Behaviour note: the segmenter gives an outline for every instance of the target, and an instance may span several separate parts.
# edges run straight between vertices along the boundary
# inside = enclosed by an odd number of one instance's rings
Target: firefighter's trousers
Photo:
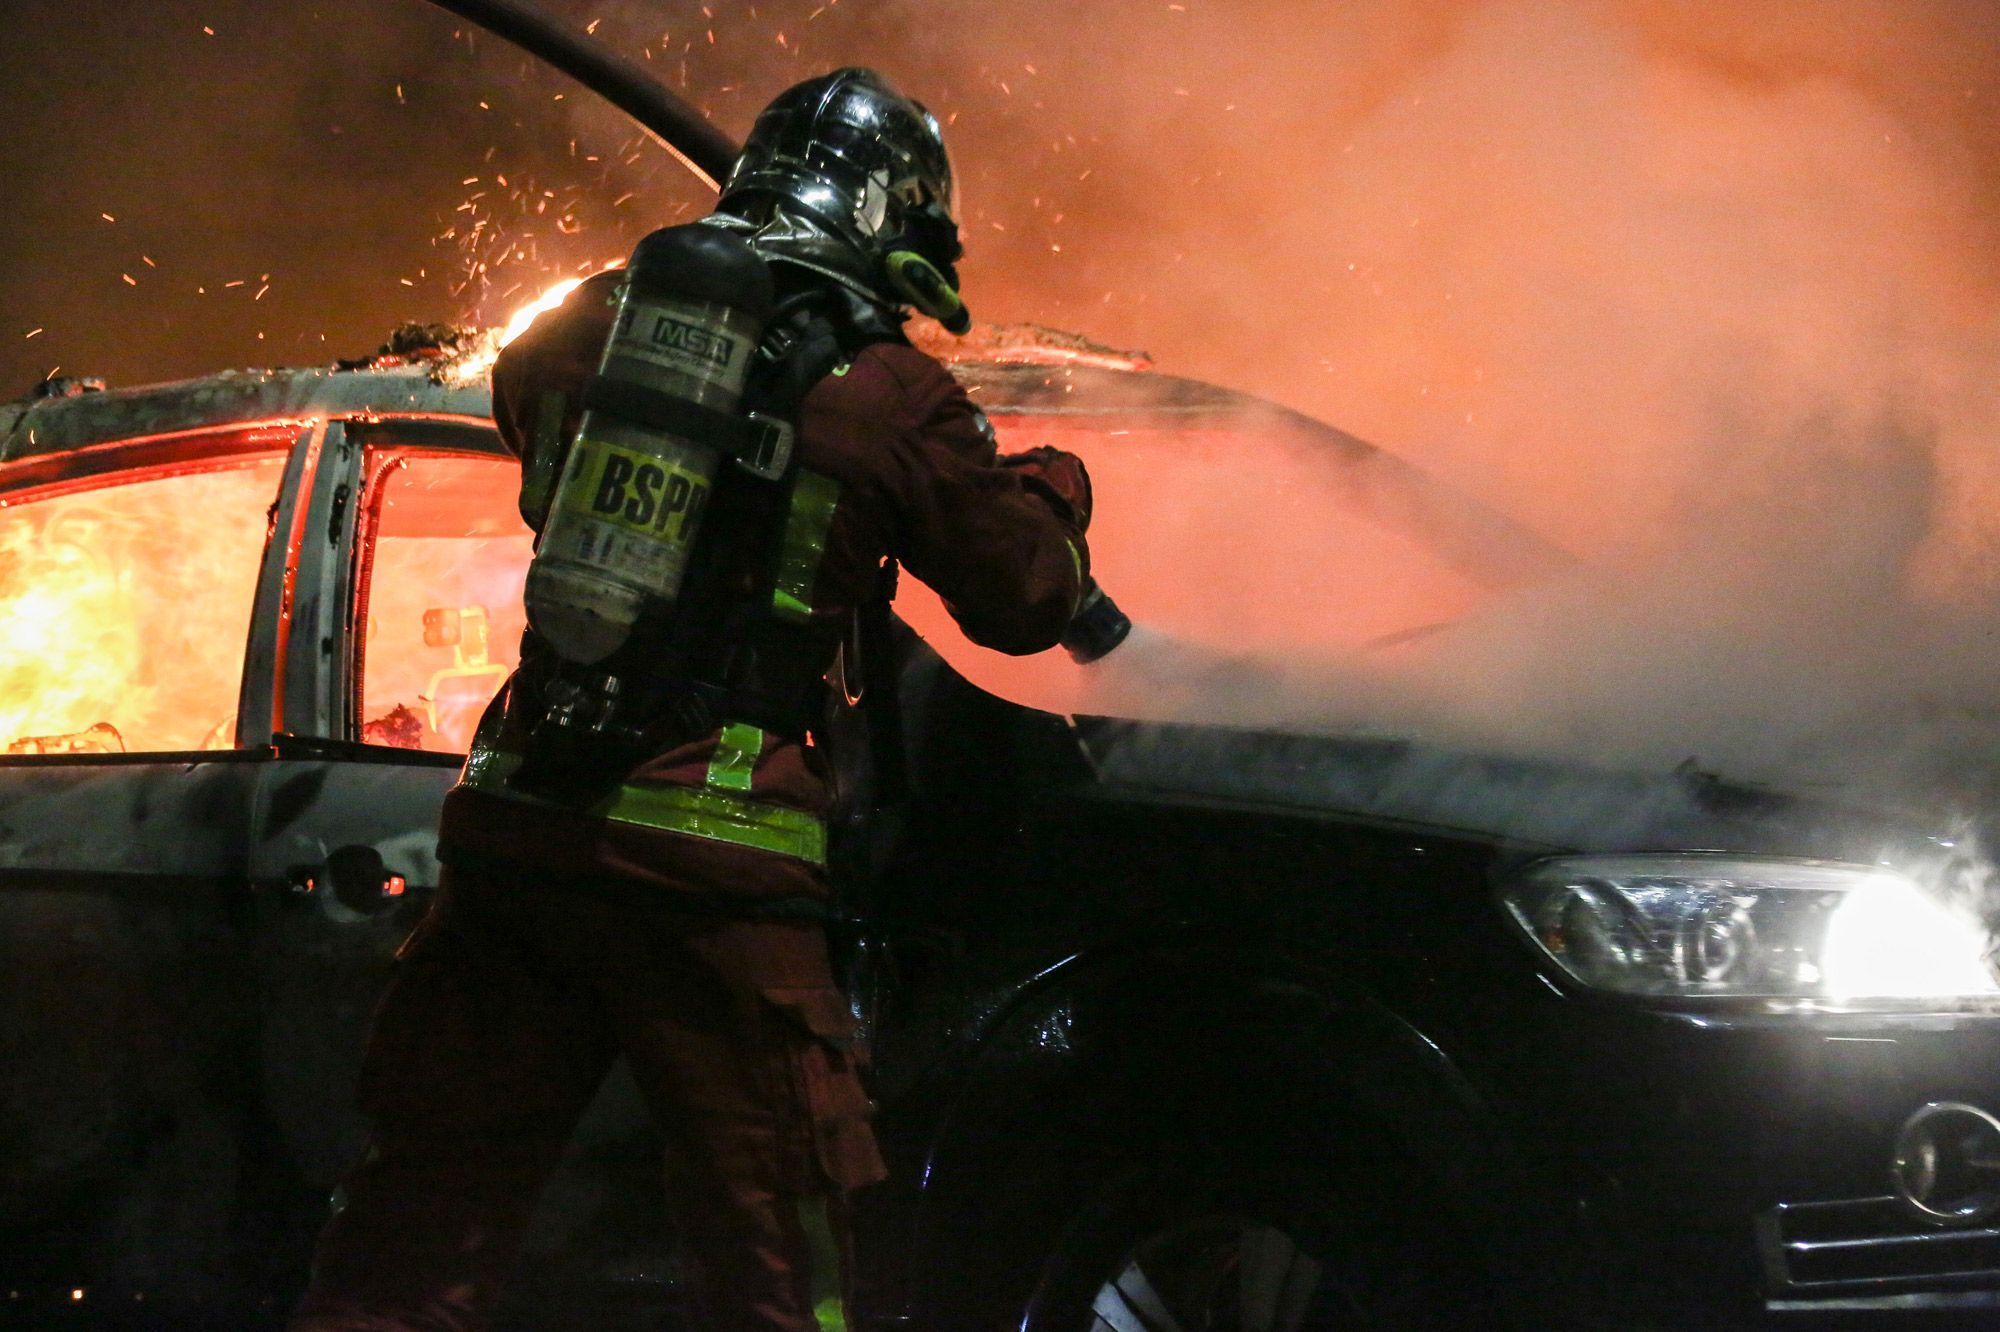
[[[824,1198],[843,1245],[846,1191],[883,1177],[856,1068],[852,1020],[831,980],[823,927],[813,922],[721,918],[650,909],[512,875],[448,868],[438,901],[411,939],[377,1017],[361,1079],[360,1100],[374,1133],[366,1155],[345,1180],[317,1254],[313,1281],[293,1332],[458,1332],[485,1327],[542,1185],[617,1054],[625,1054],[666,1140],[666,1198],[687,1255],[698,1320],[717,1332],[812,1332],[815,1326],[803,1209]]]

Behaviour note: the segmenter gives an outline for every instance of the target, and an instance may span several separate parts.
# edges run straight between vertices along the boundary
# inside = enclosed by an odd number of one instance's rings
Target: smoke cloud
[[[1123,181],[1034,268],[1039,278],[1077,249],[1097,254],[1104,295],[1084,326],[1150,346],[1169,367],[1251,389],[1382,442],[1579,556],[1575,571],[1489,600],[1445,631],[1377,652],[1346,651],[1340,606],[1288,595],[1305,552],[1242,562],[1230,607],[1263,631],[1146,646],[1104,672],[1099,701],[1258,724],[1413,733],[1646,766],[1685,761],[1780,781],[1993,782],[1997,382],[2000,348],[1991,80],[1975,62],[2000,39],[1995,10],[1966,5],[1749,6],[1728,19],[1630,3],[1368,5],[1305,29],[1290,6],[1243,6],[1131,25],[1101,49],[1071,49],[1073,67],[1141,71],[1094,88],[1090,116]],[[1192,487],[1184,461],[1162,456],[1155,493],[1134,497],[1155,523]],[[1272,636],[1316,615],[1328,628],[1316,661]],[[1232,544],[1207,535],[1198,562],[1265,553],[1262,534]],[[1310,482],[1270,482],[1249,466],[1242,488],[1285,497]],[[1333,533],[1340,517],[1278,508],[1283,521]],[[1357,548],[1329,538],[1318,558],[1336,564]]]
[[[1698,8],[1655,0],[1359,0],[1333,7],[1255,0],[940,3],[794,0],[735,6],[576,1],[550,5],[660,67],[734,132],[783,84],[843,62],[878,66],[945,117],[963,180],[967,292],[980,318],[1047,322],[1153,353],[1163,369],[1261,395],[1371,439],[1577,557],[1567,572],[1471,598],[1357,526],[1351,497],[1330,496],[1309,450],[1267,451],[1233,470],[1216,455],[1105,449],[1099,570],[1152,630],[1087,680],[1053,664],[1025,686],[1052,705],[1140,707],[1239,723],[1406,733],[1648,766],[1684,761],[1774,780],[1994,781],[2000,570],[2000,10],[1982,0],[1765,0]],[[705,204],[678,167],[576,91],[409,0],[341,0],[279,21],[237,1],[148,16],[153,55],[132,54],[125,20],[68,24],[66,48],[120,52],[115,112],[64,96],[99,158],[59,132],[9,223],[7,301],[25,327],[48,326],[0,366],[25,383],[59,359],[132,379],[365,350],[396,317],[494,317],[547,281],[621,255],[644,230]],[[174,240],[175,285],[131,268],[123,228]],[[1119,552],[1123,512],[1145,513],[1146,558]],[[215,282],[271,272],[273,306]],[[1437,622],[1451,627],[1371,650],[1376,631]],[[183,46],[207,59],[205,81],[162,69]],[[953,649],[977,678],[1002,669]]]

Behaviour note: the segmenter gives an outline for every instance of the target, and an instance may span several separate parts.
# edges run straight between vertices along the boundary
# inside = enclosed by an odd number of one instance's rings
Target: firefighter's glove
[[[1073,525],[1079,533],[1087,531],[1091,519],[1093,502],[1091,481],[1083,461],[1074,454],[1047,446],[1000,456],[995,464],[1020,476],[1026,488],[1045,499],[1058,514]]]

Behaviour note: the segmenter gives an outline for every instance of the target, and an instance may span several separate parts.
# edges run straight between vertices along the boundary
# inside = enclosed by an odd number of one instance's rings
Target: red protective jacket
[[[1089,566],[1081,527],[1088,509],[1064,502],[1060,480],[1039,464],[997,466],[991,430],[943,365],[905,343],[876,343],[818,383],[803,400],[799,423],[799,466],[837,485],[837,498],[809,600],[814,621],[838,627],[878,585],[881,561],[889,556],[938,593],[972,642],[1012,654],[1033,653],[1055,645],[1074,612]],[[525,869],[604,878],[686,891],[778,898],[823,898],[825,878],[810,860],[514,798],[463,783],[447,798],[441,833],[442,857],[496,856]],[[533,466],[534,415],[550,390],[563,392],[569,408],[561,438],[574,436],[580,387],[594,371],[611,322],[616,277],[608,273],[590,281],[503,351],[493,373],[496,419],[506,445]],[[744,799],[823,818],[831,798],[824,759],[812,746],[765,736]],[[625,775],[628,788],[704,786],[721,733],[656,754]],[[500,745],[518,752],[522,736],[502,732]]]

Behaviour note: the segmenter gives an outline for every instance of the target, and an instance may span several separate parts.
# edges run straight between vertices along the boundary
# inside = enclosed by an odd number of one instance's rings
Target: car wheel
[[[1109,1192],[1071,1226],[1044,1273],[1022,1327],[1025,1332],[1474,1332],[1501,1327],[1475,1270],[1440,1225],[1426,1224],[1388,1204],[1379,1192],[1318,1174],[1258,1184],[1172,1169],[1127,1182]]]

